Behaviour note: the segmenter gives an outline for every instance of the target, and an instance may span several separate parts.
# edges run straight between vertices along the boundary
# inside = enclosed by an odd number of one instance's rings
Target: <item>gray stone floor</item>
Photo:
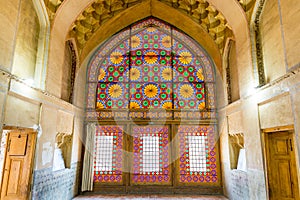
[[[131,199],[138,200],[144,200],[148,199],[159,200],[184,200],[227,200],[227,198],[223,196],[217,196],[203,195],[199,196],[193,195],[91,195],[89,196],[79,196],[74,198],[74,200],[90,200],[94,199],[105,200],[133,200]]]

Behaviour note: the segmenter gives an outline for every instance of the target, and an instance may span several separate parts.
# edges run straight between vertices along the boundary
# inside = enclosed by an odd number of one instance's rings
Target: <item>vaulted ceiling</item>
[[[77,44],[79,54],[87,42],[93,35],[105,22],[113,17],[117,14],[131,7],[144,1],[145,0],[95,0],[94,2],[84,9],[74,22],[69,31],[69,35],[74,38]],[[218,47],[221,54],[223,53],[226,40],[227,37],[233,37],[232,31],[225,18],[215,7],[205,0],[159,0],[162,2],[184,13],[189,16],[207,32],[215,42]],[[51,22],[54,18],[56,13],[62,3],[68,0],[44,0],[49,16]],[[256,0],[239,0],[239,2],[245,12],[249,22]]]

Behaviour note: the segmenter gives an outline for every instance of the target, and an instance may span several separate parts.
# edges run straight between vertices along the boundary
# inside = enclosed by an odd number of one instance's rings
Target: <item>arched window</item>
[[[204,50],[188,36],[170,25],[151,17],[132,25],[114,36],[99,47],[96,51],[89,64],[88,78],[87,117],[87,123],[96,125],[92,133],[95,141],[94,152],[94,183],[98,185],[115,183],[126,187],[130,185],[174,185],[182,186],[191,184],[220,186],[220,178],[218,160],[218,146],[216,136],[215,78],[213,64]]]

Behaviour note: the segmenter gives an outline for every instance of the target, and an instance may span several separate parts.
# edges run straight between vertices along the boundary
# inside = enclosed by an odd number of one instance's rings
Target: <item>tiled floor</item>
[[[110,195],[93,195],[89,196],[79,196],[73,199],[76,200],[91,200],[95,199],[104,200],[143,200],[151,199],[156,200],[226,200],[228,199],[223,196],[203,196],[183,195],[164,195],[162,196],[154,195]]]

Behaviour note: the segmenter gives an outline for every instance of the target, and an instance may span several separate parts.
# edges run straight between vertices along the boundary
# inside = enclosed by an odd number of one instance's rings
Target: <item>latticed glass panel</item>
[[[206,105],[205,102],[205,88],[204,83],[174,83],[173,86],[174,96],[174,100],[175,108],[187,109],[200,110],[204,109]]]
[[[129,86],[128,84],[120,83],[103,83],[99,82],[98,84],[97,93],[97,108],[101,109],[118,108],[127,108],[128,102],[128,95],[129,97],[128,90]]]
[[[87,107],[87,120],[99,120],[102,124],[107,120],[123,121],[119,124],[125,124],[124,120],[150,120],[149,125],[129,125],[130,135],[126,135],[118,125],[97,125],[95,136],[94,161],[94,183],[112,183],[118,185],[180,185],[216,185],[220,183],[219,178],[215,145],[216,130],[214,125],[200,125],[202,120],[216,119],[215,82],[213,66],[205,51],[188,36],[166,23],[154,18],[149,18],[132,25],[114,36],[97,50],[90,62],[89,67]],[[123,167],[122,149],[130,150],[127,158]],[[172,125],[152,125],[158,121],[165,120]],[[174,157],[171,157],[170,139],[174,148]],[[189,125],[174,125],[187,120]],[[172,175],[171,163],[175,160],[175,167]],[[178,129],[178,133],[171,133]],[[94,110],[95,105],[98,110]]]
[[[130,109],[145,108],[160,108],[171,109],[172,107],[172,85],[169,83],[131,83],[130,88]]]
[[[136,109],[163,108],[168,110],[173,109],[186,109],[197,110],[214,109],[214,88],[210,86],[208,92],[206,92],[207,84],[206,80],[213,84],[213,71],[210,62],[203,52],[191,39],[167,24],[153,18],[148,19],[137,23],[128,28],[132,31],[126,30],[127,38],[125,35],[115,36],[113,40],[107,42],[104,48],[106,55],[101,50],[97,51],[101,54],[101,59],[97,58],[99,62],[97,71],[98,83],[96,104],[96,108],[101,109],[120,109],[124,108],[133,110]],[[125,38],[118,42],[114,40]],[[93,66],[95,66],[95,60],[92,60]],[[93,97],[93,95],[89,95],[89,99]],[[94,68],[89,71],[93,72]],[[107,47],[111,47],[110,51]]]
[[[122,182],[122,177],[123,163],[122,159],[123,137],[123,132],[121,127],[115,126],[97,126],[95,135],[94,156],[94,182]]]
[[[218,181],[217,164],[216,152],[215,147],[215,130],[214,126],[194,126],[182,125],[178,127],[179,141],[179,162],[180,182],[185,183],[214,183]]]
[[[169,159],[169,130],[168,126],[145,126],[147,127],[134,126],[132,130],[133,134],[133,170],[132,183],[169,183],[171,180],[170,174]]]

